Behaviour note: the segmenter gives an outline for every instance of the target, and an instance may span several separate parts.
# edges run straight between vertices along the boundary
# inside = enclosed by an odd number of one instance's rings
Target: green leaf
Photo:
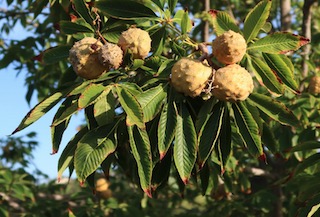
[[[312,155],[303,160],[300,164],[298,164],[297,168],[296,166],[295,174],[297,174],[301,172],[307,168],[320,163],[320,153],[316,153]]]
[[[51,48],[50,48],[43,53],[43,59],[42,59],[45,64],[53,64],[63,60],[66,60],[69,56],[69,51],[71,48],[71,46],[63,45],[59,46],[58,46]]]
[[[260,110],[273,119],[281,123],[282,124],[292,126],[297,126],[299,125],[299,121],[293,113],[282,103],[268,96],[262,94],[256,93],[252,93],[249,97],[250,98],[247,100],[251,100],[259,109]]]
[[[190,25],[191,21],[189,17],[188,12],[189,11],[185,10],[181,18],[181,26],[182,34],[186,34],[187,32],[191,30]]]
[[[140,128],[144,128],[145,126],[143,114],[143,110],[142,110],[141,106],[135,96],[125,89],[124,89],[122,85],[117,85],[115,87],[118,97],[120,103],[125,112],[126,112],[127,116],[126,122],[127,126],[137,125]]]
[[[248,43],[257,36],[259,32],[265,24],[270,12],[272,2],[270,1],[272,0],[264,0],[260,2],[247,14],[247,15],[244,22],[244,27],[243,31],[244,37]]]
[[[71,105],[65,108],[64,109],[62,113],[58,116],[56,116],[52,123],[51,127],[54,127],[60,124],[68,119],[75,113],[79,111],[78,104],[79,103],[75,100],[74,100]]]
[[[179,113],[177,117],[177,125],[175,133],[175,139],[173,152],[174,160],[177,170],[183,183],[186,184],[189,179],[196,160],[197,142],[196,132],[194,126],[191,116],[185,104],[180,103],[180,108]]]
[[[275,54],[282,54],[286,53],[290,51],[295,51],[301,47],[302,46],[309,42],[309,40],[303,37],[289,33],[286,33],[278,32],[276,33],[267,35],[267,36],[256,41],[247,48],[248,51],[253,52],[261,52]]]
[[[144,122],[148,122],[152,120],[159,112],[160,111],[165,99],[167,95],[165,87],[167,86],[163,85],[158,85],[157,87],[151,88],[137,96],[137,99],[140,104],[143,111]]]
[[[72,91],[75,87],[70,87],[72,88],[67,88],[56,92],[49,96],[39,103],[32,109],[28,112],[28,113],[23,119],[19,125],[14,131],[12,134],[13,134],[22,130],[30,125],[39,119],[64,98],[68,93]]]
[[[308,151],[314,149],[320,149],[320,142],[318,141],[307,141],[302,143],[301,143],[295,146],[290,150],[291,152],[302,151]]]
[[[144,5],[134,1],[122,0],[105,0],[103,1],[96,1],[94,5],[98,9],[109,16],[120,19],[124,19],[133,20],[144,18],[151,19],[158,19],[158,18],[154,12],[149,8]]]
[[[78,20],[75,22],[67,21],[64,20],[60,21],[60,30],[65,34],[74,35],[72,34],[83,33],[92,33],[94,32],[94,28],[93,30],[92,27],[83,20],[83,22],[79,22]]]
[[[206,161],[211,154],[213,149],[217,142],[220,134],[222,122],[225,111],[224,103],[223,102],[219,102],[215,104],[213,108],[213,112],[207,120],[202,124],[198,134],[199,157],[199,161],[200,167],[201,169],[203,167]]]
[[[141,187],[146,194],[150,197],[151,197],[151,187],[152,167],[153,169],[152,161],[151,148],[149,139],[147,131],[144,129],[139,128],[135,126],[128,126],[128,130],[131,150],[134,157],[136,161],[138,168],[138,173],[140,180]]]
[[[105,96],[111,91],[112,87],[111,85],[107,86],[104,86],[104,85],[100,83],[100,84],[91,83],[90,85],[86,87],[86,88],[82,93],[79,98],[78,103],[78,107],[81,109],[85,108],[90,105],[94,103],[100,99],[101,98]]]
[[[175,15],[173,19],[173,21],[180,25],[182,33],[183,34],[184,34],[191,31],[192,27],[192,23],[188,15],[188,11],[184,10],[178,10]]]
[[[223,34],[225,32],[229,30],[233,30],[235,32],[240,32],[240,30],[238,26],[236,24],[234,20],[227,12],[215,10],[210,10],[208,13],[210,14],[212,19],[211,19],[216,35],[219,36]]]
[[[155,31],[150,34],[151,40],[152,38],[151,45],[153,51],[153,55],[156,56],[161,55],[165,46],[165,42],[167,37],[167,33],[166,28],[165,26],[162,26]]]
[[[216,147],[218,151],[218,156],[221,163],[221,170],[227,164],[227,160],[228,161],[231,154],[232,147],[231,140],[231,127],[229,111],[227,106],[224,107],[225,110],[222,119],[222,123],[220,132],[219,141]]]
[[[76,134],[68,143],[62,152],[58,162],[58,179],[60,179],[61,178],[63,173],[73,162],[74,158],[74,154],[78,143],[82,138],[88,131],[88,129],[89,128],[85,127],[78,132]]]
[[[293,90],[297,92],[299,92],[299,88],[297,83],[294,77],[294,74],[290,65],[287,65],[287,59],[284,55],[276,54],[269,54],[263,53],[263,56],[269,66],[279,77],[285,85],[286,85]]]
[[[90,13],[89,8],[86,3],[85,0],[73,0],[72,3],[74,4],[75,8],[75,9],[80,16],[89,24],[93,24],[93,18]]]
[[[160,159],[162,159],[166,154],[174,138],[177,122],[177,113],[172,100],[172,94],[170,94],[168,101],[164,106],[161,113],[158,128],[158,147],[160,155]]]
[[[114,118],[115,114],[115,110],[116,102],[115,98],[111,90],[107,95],[106,97],[103,97],[98,100],[94,105],[94,115],[95,119],[100,126],[108,124],[112,122]]]
[[[280,148],[279,142],[277,141],[273,132],[270,128],[271,127],[266,124],[267,123],[263,123],[262,137],[261,138],[263,143],[272,153],[276,153],[279,152]]]
[[[253,68],[255,73],[257,73],[260,78],[261,78],[264,85],[271,91],[278,94],[282,94],[284,91],[284,87],[281,81],[279,81],[277,77],[270,68],[265,62],[255,57],[252,57],[251,60]]]
[[[52,154],[54,154],[58,152],[59,148],[62,138],[63,134],[67,127],[69,123],[70,117],[56,126],[52,126],[51,129],[52,147]],[[70,106],[71,106],[73,99],[72,97],[68,97],[61,105],[55,115],[53,119],[54,120],[61,116],[66,109]]]
[[[115,151],[117,144],[116,146],[114,135],[114,128],[118,125],[110,124],[93,129],[83,136],[79,142],[75,151],[74,160],[74,164],[78,180],[81,182],[84,182],[86,178],[96,170],[107,156]]]
[[[257,124],[251,114],[245,106],[243,102],[232,103],[232,107],[234,114],[236,124],[241,137],[250,154],[256,157],[260,157],[263,153],[263,149],[262,147],[259,129]]]
[[[174,11],[176,8],[176,6],[178,2],[178,0],[168,0],[168,6],[171,14],[175,12]]]

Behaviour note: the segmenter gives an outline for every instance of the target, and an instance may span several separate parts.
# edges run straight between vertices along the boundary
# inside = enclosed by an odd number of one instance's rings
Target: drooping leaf
[[[198,134],[199,160],[200,168],[202,168],[208,158],[211,154],[213,149],[217,142],[220,134],[221,129],[222,121],[225,111],[224,103],[222,102],[218,102],[218,103],[214,105],[212,112],[212,113],[208,119],[202,125]]]
[[[222,122],[221,127],[219,139],[217,146],[216,145],[218,152],[218,156],[221,163],[221,167],[223,167],[226,165],[229,158],[231,154],[232,147],[231,140],[231,126],[229,113],[227,105],[226,107],[225,105],[224,110],[225,110],[222,118]]]
[[[250,154],[256,157],[260,157],[263,153],[263,149],[262,147],[260,134],[258,126],[251,114],[245,106],[243,102],[232,103],[232,108],[234,113],[235,119],[236,124],[241,137]]]
[[[240,30],[238,26],[236,24],[234,20],[227,12],[215,10],[210,10],[208,13],[210,14],[212,19],[211,19],[216,35],[219,36],[223,34],[225,32],[229,30],[233,30],[235,32],[240,32]]]
[[[128,130],[131,150],[134,157],[136,161],[138,168],[138,173],[141,187],[146,194],[150,197],[151,197],[151,187],[152,167],[153,167],[152,163],[151,148],[149,139],[147,131],[144,129],[139,128],[136,126],[128,126]]]
[[[285,125],[293,126],[297,126],[299,125],[299,121],[293,113],[282,103],[268,96],[262,94],[256,93],[252,93],[249,97],[248,101],[249,100],[251,100],[259,109],[260,110],[273,119]]]
[[[212,98],[208,100],[203,104],[199,112],[198,113],[195,125],[197,134],[199,135],[200,130],[204,127],[203,126],[208,120],[211,116],[213,107],[214,107],[215,103],[215,99],[213,98]]]
[[[58,162],[58,180],[60,179],[64,171],[73,163],[74,155],[76,148],[78,143],[84,135],[88,132],[88,128],[85,127],[76,133],[76,134],[68,143],[62,152]]]
[[[116,146],[114,135],[114,129],[117,125],[111,124],[96,128],[90,131],[82,137],[80,141],[78,142],[74,157],[74,164],[77,177],[80,182],[84,182],[86,178],[96,170],[107,156],[115,151],[117,144]]]
[[[157,86],[149,89],[137,96],[137,99],[140,104],[143,111],[144,122],[148,122],[152,120],[157,114],[160,110],[162,106],[167,95],[166,91],[166,87],[163,85],[159,85]]]
[[[244,22],[244,27],[243,31],[244,37],[248,43],[257,36],[262,27],[265,25],[266,21],[269,16],[270,11],[272,2],[270,1],[272,0],[263,0],[258,3],[247,15]]]
[[[163,109],[162,110],[160,117],[158,128],[158,147],[160,155],[160,159],[162,159],[166,154],[174,138],[176,128],[177,120],[177,113],[173,103],[172,94],[169,95],[168,103],[165,104]]]
[[[93,17],[91,15],[88,5],[87,5],[85,0],[73,0],[72,3],[73,3],[78,14],[89,24],[93,24]]]
[[[263,53],[263,56],[270,68],[279,76],[283,83],[293,90],[297,92],[299,92],[298,88],[299,88],[297,83],[294,77],[294,74],[290,66],[287,65],[285,59],[287,58],[283,55],[279,54],[269,54]]]
[[[261,139],[262,139],[262,143],[273,153],[275,153],[279,152],[280,148],[279,142],[277,141],[273,132],[270,128],[271,127],[266,124],[267,123],[263,123],[263,131]]]
[[[72,88],[67,88],[56,92],[39,103],[32,109],[28,112],[28,113],[23,119],[19,125],[14,131],[12,134],[18,132],[27,127],[36,121],[40,118],[56,105],[58,103],[71,91],[76,87],[70,87]]]
[[[154,166],[152,174],[152,188],[155,189],[165,186],[169,179],[170,175],[172,160],[172,149],[171,147],[168,151],[168,153]]]
[[[180,108],[179,113],[177,117],[177,125],[175,133],[175,139],[173,152],[174,160],[176,167],[180,177],[185,185],[189,179],[196,160],[197,140],[195,128],[190,114],[185,104],[180,103]]]
[[[279,81],[277,78],[277,77],[265,62],[255,57],[253,57],[251,58],[252,62],[252,65],[255,73],[257,73],[260,78],[261,78],[264,85],[271,91],[278,94],[282,94],[284,91],[284,87],[281,80]]]
[[[94,115],[95,119],[100,126],[108,124],[112,122],[115,114],[115,111],[116,101],[112,92],[111,90],[106,96],[99,99],[94,105]]]
[[[295,51],[301,47],[309,42],[309,39],[307,39],[301,36],[295,35],[290,33],[276,32],[278,33],[270,34],[256,41],[246,49],[250,52],[261,52],[275,54],[282,54],[286,53],[290,51]]]
[[[144,128],[145,127],[143,113],[141,106],[137,100],[135,96],[125,89],[124,89],[122,85],[115,86],[115,87],[118,97],[120,103],[125,112],[126,112],[127,116],[126,122],[128,126],[136,125],[140,128]]]
[[[168,6],[171,13],[172,14],[176,8],[176,7],[178,0],[168,0]]]
[[[52,148],[52,154],[54,154],[58,152],[59,148],[62,138],[63,134],[67,127],[69,123],[70,117],[56,126],[52,126],[51,129]],[[72,97],[68,97],[61,105],[55,115],[53,119],[54,120],[58,118],[69,106],[71,106],[73,99]]]
[[[105,96],[111,91],[112,87],[111,85],[107,86],[104,86],[104,85],[100,83],[100,84],[91,83],[90,85],[86,87],[86,88],[81,94],[78,101],[78,105],[80,109],[84,108],[94,103],[101,98]]]
[[[132,20],[144,18],[145,19],[158,19],[158,18],[154,12],[149,8],[144,5],[139,3],[139,2],[123,0],[105,0],[103,1],[96,1],[94,5],[98,9],[102,12],[109,16],[120,19],[125,19]]]

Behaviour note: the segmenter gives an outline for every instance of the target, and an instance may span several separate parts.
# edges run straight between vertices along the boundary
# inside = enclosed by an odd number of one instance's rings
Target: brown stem
[[[284,31],[289,32],[291,27],[291,16],[290,12],[291,6],[291,0],[282,0],[281,2],[280,0],[281,16],[281,30]]]
[[[302,31],[302,35],[307,38],[311,39],[311,20],[312,16],[311,9],[313,4],[317,2],[316,0],[306,0],[304,1],[303,10],[303,14]],[[311,51],[311,46],[312,45],[308,44],[303,47],[303,51],[302,70],[302,74],[303,78],[307,77],[308,75],[308,65],[309,55]]]
[[[203,33],[202,38],[203,36],[203,41],[206,42],[210,41],[209,40],[209,23],[210,22],[206,21],[204,23]],[[204,11],[206,11],[206,12],[210,10],[210,0],[203,0],[204,7]]]

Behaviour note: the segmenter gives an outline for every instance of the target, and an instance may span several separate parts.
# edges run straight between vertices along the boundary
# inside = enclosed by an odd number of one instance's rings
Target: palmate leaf
[[[74,165],[78,180],[81,182],[84,182],[86,178],[96,170],[107,156],[115,151],[117,144],[116,146],[114,135],[114,131],[117,124],[112,123],[112,124],[107,125],[96,128],[90,131],[81,138],[77,145],[74,156]]]
[[[23,119],[19,125],[14,131],[12,134],[13,134],[22,130],[30,125],[36,121],[40,118],[56,105],[58,103],[70,92],[76,87],[74,86],[72,87],[63,89],[54,93],[50,96],[46,98],[35,106],[34,108],[30,110],[26,116]]]
[[[265,25],[266,21],[269,16],[270,11],[272,2],[270,1],[272,0],[264,0],[260,2],[247,14],[247,15],[244,22],[244,27],[243,31],[244,37],[248,43],[257,36],[262,27]]]
[[[143,18],[144,19],[158,19],[158,18],[154,12],[149,8],[144,5],[134,1],[122,0],[105,0],[101,1],[96,1],[94,4],[95,8],[99,9],[102,12],[109,16],[120,19],[134,20]]]
[[[66,169],[72,165],[74,158],[74,154],[78,143],[82,138],[88,131],[88,129],[86,126],[76,133],[76,134],[68,143],[62,152],[58,162],[58,180],[60,179],[63,173]]]
[[[61,45],[59,46],[53,47],[46,50],[43,54],[43,59],[42,59],[45,64],[53,64],[58,62],[62,60],[66,60],[69,56],[69,51],[71,48],[71,46],[65,45]]]
[[[73,100],[72,104],[71,104],[67,107],[64,108],[64,109],[59,116],[55,116],[55,117],[51,125],[51,127],[53,127],[57,126],[62,123],[68,119],[74,114],[79,111],[78,104],[77,100]]]
[[[298,49],[309,42],[309,39],[304,38],[304,37],[288,33],[276,32],[278,33],[271,34],[264,37],[256,41],[246,49],[250,52],[261,52],[275,54],[282,54],[286,53],[290,51],[294,51]]]
[[[297,83],[294,77],[294,74],[291,67],[287,63],[287,58],[285,55],[277,54],[271,54],[263,53],[263,56],[265,60],[269,66],[279,77],[283,83],[293,90],[297,92],[299,92],[298,88],[299,88]]]
[[[212,19],[211,19],[216,35],[219,36],[223,34],[225,32],[229,30],[233,30],[235,32],[240,32],[240,30],[238,26],[236,24],[234,20],[227,12],[215,10],[210,10],[208,13],[210,14]]]
[[[126,87],[122,85],[116,85],[115,88],[120,103],[127,115],[126,124],[129,126],[137,125],[140,128],[145,128],[143,113],[141,106],[135,96],[130,92],[122,87]]]
[[[162,110],[160,117],[157,135],[158,133],[158,146],[160,157],[160,161],[165,156],[174,138],[177,122],[177,112],[174,106],[173,97],[171,92],[168,99],[168,103],[165,104],[163,109]]]
[[[241,137],[243,141],[249,152],[252,156],[259,157],[264,154],[263,153],[263,149],[262,147],[260,134],[258,126],[251,114],[245,106],[246,105],[242,102],[232,103],[232,107],[235,119],[236,124]]]
[[[147,131],[145,129],[141,129],[136,126],[128,126],[128,129],[130,145],[132,153],[136,161],[138,168],[138,173],[141,187],[146,194],[150,197],[151,197],[151,187],[152,167],[153,169],[152,161],[151,148],[149,139]]]
[[[151,88],[137,96],[137,99],[140,104],[143,111],[144,122],[148,122],[152,120],[158,113],[160,111],[165,99],[167,95],[166,90],[166,86],[161,84],[153,88]]]
[[[173,152],[174,160],[176,167],[180,177],[185,185],[189,179],[196,160],[197,140],[195,128],[190,114],[185,104],[181,102],[180,105],[179,113],[177,117],[177,125],[175,133],[175,139]]]
[[[111,85],[107,86],[103,86],[105,85],[101,84],[102,83],[98,84],[93,83],[86,87],[86,88],[82,93],[79,98],[78,103],[78,105],[80,109],[85,108],[90,105],[94,103],[101,98],[105,96],[111,91],[112,87]]]
[[[220,134],[222,122],[225,111],[224,103],[223,102],[219,102],[214,105],[212,113],[208,119],[202,124],[198,134],[198,143],[199,151],[198,149],[199,157],[199,163],[201,169],[204,165],[206,161],[211,154],[218,140]]]
[[[292,126],[297,126],[299,125],[299,121],[293,113],[282,103],[268,96],[262,94],[256,93],[252,93],[249,97],[248,101],[249,100],[251,100],[253,104],[257,106],[260,110],[273,119],[281,123],[282,124]]]
[[[268,65],[263,61],[255,57],[251,57],[251,62],[255,73],[261,78],[263,83],[270,91],[278,94],[282,94],[284,91],[284,87],[281,80],[280,82],[277,77],[272,71]]]
[[[97,122],[100,126],[108,124],[112,122],[115,115],[116,100],[111,90],[106,96],[99,99],[94,105],[94,117]]]

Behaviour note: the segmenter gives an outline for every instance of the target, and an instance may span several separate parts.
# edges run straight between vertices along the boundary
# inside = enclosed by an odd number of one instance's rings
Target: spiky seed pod
[[[176,62],[172,68],[171,73],[171,83],[174,88],[179,92],[181,92],[188,96],[193,97],[199,96],[206,85],[208,81],[212,75],[212,68],[198,60],[193,59],[189,58],[182,58]]]
[[[107,42],[101,48],[99,52],[99,59],[102,64],[108,69],[113,69],[111,68],[117,69],[119,68],[123,60],[123,52],[119,46],[118,45]]]
[[[237,64],[233,64],[224,67],[217,70],[215,74],[213,85],[212,95],[219,99],[219,100],[232,102],[241,101],[245,100],[253,91],[253,80],[251,76],[248,71],[244,68]]]
[[[224,33],[216,38],[213,42],[212,45],[212,52],[218,61],[224,64],[233,64],[238,62],[242,59],[246,52],[247,45],[245,40],[243,36],[242,35],[231,30],[229,30]]]
[[[101,49],[102,45],[102,43],[96,39],[91,37],[86,37],[81,40],[75,43],[69,52],[69,59],[72,66],[77,75],[83,78],[88,79],[94,79],[98,77],[104,72],[106,71],[106,67],[101,64],[98,57],[99,50]]]
[[[122,49],[125,52],[130,51],[128,52],[132,53],[134,59],[145,59],[148,55],[151,49],[151,39],[147,31],[141,30],[143,29],[132,27],[134,28],[130,28],[122,33],[119,38],[118,44]]]
[[[309,93],[314,94],[315,94],[315,95],[320,93],[320,76],[313,76],[310,80],[308,89]]]

